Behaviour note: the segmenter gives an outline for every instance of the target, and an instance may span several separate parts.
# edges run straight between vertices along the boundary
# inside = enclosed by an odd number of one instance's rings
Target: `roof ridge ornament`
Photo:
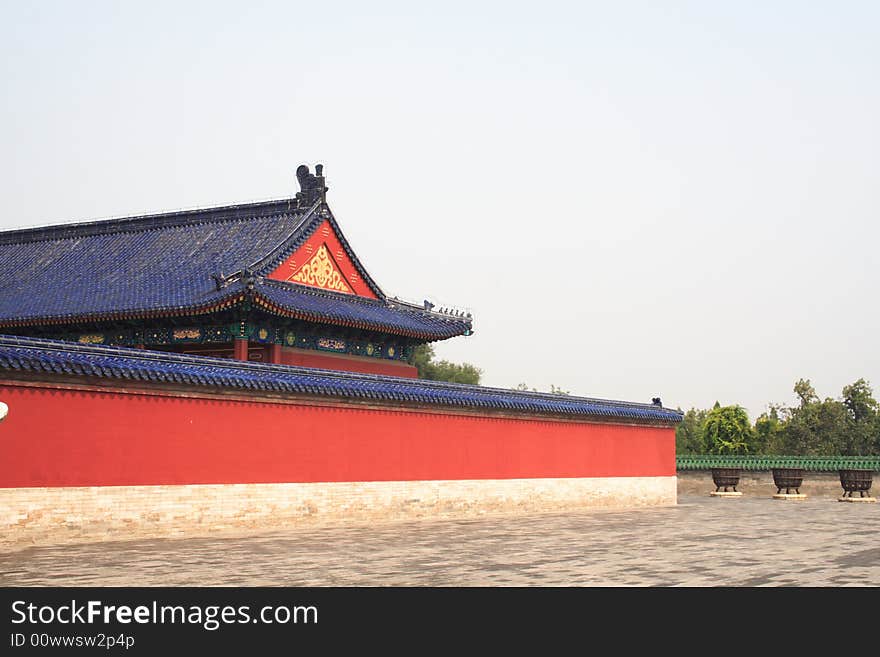
[[[216,285],[216,290],[218,291],[229,285],[230,281],[222,272],[216,273],[212,273],[211,276],[214,280]]]
[[[309,206],[319,199],[322,203],[326,202],[326,192],[328,189],[325,185],[325,180],[323,174],[323,165],[318,163],[315,167],[315,174],[311,174],[308,165],[302,164],[296,169],[296,175],[301,191],[296,194],[296,198],[300,201]]]
[[[254,290],[257,278],[253,270],[246,266],[241,269],[240,279],[245,288],[246,294],[252,295]]]

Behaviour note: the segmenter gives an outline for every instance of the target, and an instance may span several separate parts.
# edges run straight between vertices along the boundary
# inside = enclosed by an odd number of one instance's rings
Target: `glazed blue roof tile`
[[[120,219],[0,232],[0,326],[186,313],[241,298],[246,292],[245,275],[254,275],[254,294],[272,303],[279,314],[434,340],[465,334],[471,331],[471,319],[422,310],[387,299],[357,259],[327,206],[319,203],[301,208],[293,198],[259,203]],[[264,278],[305,241],[327,219],[362,278],[378,297],[377,301]]]
[[[339,323],[359,323],[387,330],[406,331],[413,334],[430,334],[440,339],[460,335],[465,331],[466,320],[437,313],[427,313],[408,304],[387,300],[375,300],[319,290],[298,285],[294,285],[269,279],[258,280],[255,289],[258,295],[281,307],[296,308],[298,314],[310,319],[326,318]]]
[[[223,388],[326,397],[351,400],[367,400],[469,409],[479,409],[520,413],[670,424],[680,422],[683,414],[658,405],[519,391],[453,383],[266,364],[100,345],[84,345],[59,341],[0,335],[0,370],[13,378],[16,372],[37,374],[48,373],[75,377],[93,377],[157,383],[175,383],[198,387]]]

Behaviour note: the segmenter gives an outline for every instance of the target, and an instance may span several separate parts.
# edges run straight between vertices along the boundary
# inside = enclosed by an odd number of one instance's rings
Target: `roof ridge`
[[[318,223],[309,232],[304,229],[310,221],[316,222],[321,217],[317,210],[323,203],[320,199],[312,204],[302,215],[298,223],[276,246],[270,249],[268,253],[248,265],[248,269],[258,272],[272,268],[279,259],[279,255],[298,248],[305,239],[305,232],[312,234]],[[286,256],[281,255],[281,261]]]
[[[293,289],[299,292],[315,296],[324,297],[348,301],[352,300],[374,305],[385,307],[389,306],[388,302],[383,299],[374,299],[357,294],[351,293],[345,293],[290,281],[284,281],[263,276],[256,282],[260,285],[274,285],[284,289]]]
[[[403,301],[397,298],[382,298],[374,299],[356,294],[349,294],[327,289],[302,284],[291,281],[284,281],[263,276],[258,278],[257,285],[263,285],[268,284],[277,286],[283,289],[288,288],[310,295],[331,298],[348,301],[356,301],[392,309],[398,309],[404,312],[437,319],[465,321],[473,318],[465,315],[460,316],[452,314],[426,309],[413,303]]]
[[[265,278],[288,257],[299,249],[314,233],[323,222],[328,222],[340,244],[361,278],[372,292],[381,300],[386,300],[387,296],[369,273],[349,243],[337,221],[328,203],[324,200],[319,198],[309,209],[295,229],[277,246],[264,257],[250,265],[250,269]],[[308,225],[307,219],[311,219],[312,225]]]
[[[295,198],[283,198],[237,204],[186,209],[140,215],[118,217],[80,222],[65,223],[6,230],[0,230],[0,244],[30,243],[34,242],[75,238],[124,232],[135,232],[153,229],[201,223],[248,219],[257,216],[264,216],[273,212],[288,212],[296,214],[302,209]],[[258,213],[248,212],[259,208],[264,210]]]
[[[393,386],[393,396],[402,400],[417,401],[412,395],[431,391],[446,392],[457,397],[465,394],[478,395],[481,400],[478,405],[494,407],[510,406],[510,401],[524,403],[530,399],[536,402],[547,402],[556,407],[556,412],[576,412],[579,407],[590,406],[618,410],[618,415],[638,411],[653,418],[679,422],[682,413],[665,407],[644,403],[566,395],[557,395],[475,385],[352,372],[242,361],[102,345],[88,345],[52,340],[0,335],[0,346],[42,352],[56,352],[60,354],[117,358],[138,362],[144,364],[194,366],[204,368],[209,375],[211,368],[220,368],[230,373],[298,376],[307,376],[317,380],[341,385],[345,383],[384,384]],[[102,376],[118,376],[98,363],[97,375]],[[0,368],[9,367],[0,358]],[[501,394],[505,399],[491,398]],[[333,390],[332,385],[323,394]]]
[[[385,300],[387,296],[378,284],[372,277],[361,262],[348,241],[335,218],[333,212],[327,205],[327,218],[337,237],[344,250],[357,270],[362,279],[373,292],[381,299]]]

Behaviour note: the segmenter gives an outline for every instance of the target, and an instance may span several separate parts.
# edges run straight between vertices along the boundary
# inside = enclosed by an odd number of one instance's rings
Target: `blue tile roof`
[[[386,299],[377,301],[361,297],[355,297],[267,279],[256,282],[255,291],[258,298],[282,308],[296,308],[295,315],[305,319],[318,321],[322,319],[335,323],[419,336],[429,335],[436,339],[444,339],[462,334],[470,328],[469,320],[439,313],[428,313],[411,305]]]
[[[401,306],[385,297],[351,250],[328,207],[320,202],[303,208],[294,198],[251,204],[41,228],[0,232],[0,326],[54,323],[192,313],[228,301],[238,301],[247,292],[243,272],[250,272],[254,278],[254,294],[279,314],[430,340],[465,334],[471,330],[471,319]],[[304,242],[324,220],[329,220],[362,278],[378,297],[378,302],[264,278]]]
[[[81,345],[58,341],[8,336],[0,337],[0,378],[15,378],[17,373],[52,374],[73,377],[88,376],[124,381],[183,384],[189,386],[314,396],[360,401],[370,401],[503,411],[541,415],[566,416],[576,418],[670,424],[681,422],[682,414],[657,405],[518,391],[470,385],[247,362],[99,345]]]

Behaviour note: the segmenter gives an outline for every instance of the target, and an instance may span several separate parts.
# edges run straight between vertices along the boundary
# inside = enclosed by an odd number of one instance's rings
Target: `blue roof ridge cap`
[[[452,313],[448,313],[426,309],[411,302],[401,300],[396,297],[388,300],[388,305],[396,310],[398,310],[449,322],[465,323],[472,326],[473,316],[464,315],[460,316]]]
[[[291,281],[284,281],[261,277],[256,281],[257,285],[275,286],[283,289],[287,288],[296,290],[301,293],[344,301],[351,301],[393,309],[449,322],[467,322],[468,318],[425,309],[418,306],[395,299],[374,299],[355,294],[350,294],[302,284]]]
[[[248,265],[249,269],[260,275],[265,276],[279,266],[287,256],[298,248],[314,231],[318,226],[316,210],[321,204],[320,198],[310,206],[302,215],[296,225],[281,242],[274,247],[265,255]]]
[[[344,293],[290,281],[285,281],[262,277],[257,281],[257,285],[275,286],[284,289],[293,289],[304,294],[344,301],[348,301],[383,307],[388,307],[388,304],[382,299],[374,299],[356,294]]]
[[[644,403],[497,388],[468,384],[445,382],[353,372],[251,362],[137,349],[126,347],[72,343],[61,341],[0,335],[0,346],[8,345],[27,349],[100,356],[115,356],[148,362],[216,367],[232,372],[238,371],[247,373],[270,372],[285,374],[300,374],[330,381],[358,381],[380,383],[390,383],[405,388],[418,388],[440,391],[478,392],[484,396],[501,395],[510,397],[539,400],[565,406],[575,406],[583,403],[609,407],[622,407],[636,410],[653,411],[670,416],[682,417],[683,413],[673,409]]]
[[[254,298],[267,312],[284,316],[292,316],[311,321],[324,321],[416,338],[422,341],[431,341],[453,337],[471,329],[471,325],[459,318],[418,315],[391,306],[386,301],[337,292],[299,284],[271,279],[255,279]],[[331,304],[333,308],[320,309],[303,307],[298,304],[314,302]],[[357,315],[361,313],[389,313],[384,317],[379,316]]]
[[[380,298],[384,300],[386,296],[381,287],[377,284],[364,267],[355,253],[336,220],[335,216],[329,206],[325,201],[324,206],[327,212],[327,218],[333,228],[340,243],[361,277],[371,290]]]
[[[275,214],[285,214],[298,215],[301,209],[295,198],[276,199],[239,204],[190,209],[89,221],[14,229],[0,231],[0,244],[11,244],[70,239],[123,232],[136,232],[169,227],[206,223],[249,219]],[[263,210],[255,213],[251,210]]]
[[[448,324],[462,324],[472,327],[472,317],[462,317],[423,309],[411,304],[400,304],[399,300],[381,299],[373,299],[355,294],[348,294],[301,284],[289,281],[281,281],[263,277],[256,281],[258,295],[260,285],[288,289],[293,289],[302,294],[342,301],[376,306],[390,309],[400,312],[441,321]]]
[[[268,254],[251,265],[251,269],[259,275],[266,277],[279,266],[307,240],[313,235],[321,223],[328,220],[345,252],[368,287],[382,300],[386,298],[385,294],[368,273],[351,247],[344,235],[326,201],[319,199],[308,209],[304,219],[291,234]]]

